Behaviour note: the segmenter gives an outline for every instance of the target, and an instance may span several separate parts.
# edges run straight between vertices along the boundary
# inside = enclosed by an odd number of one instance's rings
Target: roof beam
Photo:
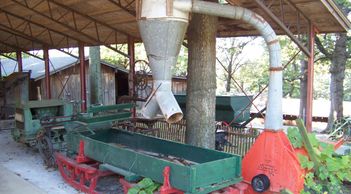
[[[26,51],[21,51],[24,53],[32,57],[36,58],[40,60],[44,60],[45,59],[39,56]]]
[[[3,31],[10,34],[14,36],[18,36],[29,41],[32,41],[32,47],[33,51],[34,49],[33,43],[38,43],[44,45],[48,45],[46,42],[44,42],[41,40],[27,35],[19,31],[14,31],[6,26],[0,23],[0,31]],[[116,48],[112,47],[113,46],[103,45],[106,47],[116,52],[120,52],[124,55],[126,54]],[[56,49],[66,54],[75,58],[77,58],[78,57],[69,52],[65,51],[62,49]],[[49,46],[52,46],[53,48],[53,45],[49,45]],[[5,28],[7,29],[2,29]],[[27,50],[26,48],[25,50]]]
[[[94,19],[90,19],[94,24],[96,30],[97,36],[97,38],[90,35],[85,32],[84,33],[84,29],[79,29],[75,23],[75,21],[72,27],[68,24],[55,19],[52,15],[51,13],[50,16],[43,13],[37,10],[34,9],[36,8],[31,8],[28,4],[19,2],[18,0],[11,0],[14,2],[41,16],[61,25],[68,29],[84,36],[92,41],[105,46],[126,57],[129,57],[129,55],[108,45],[107,43],[100,40],[98,26],[96,25],[106,25],[107,24],[103,24]],[[82,15],[83,14],[75,11],[70,8],[66,8],[68,7],[60,4],[50,0],[48,0],[48,4],[50,1],[59,6],[61,6],[71,12],[74,17],[74,14],[78,14]],[[113,32],[120,32],[111,27]],[[91,17],[89,16],[83,16],[86,17]],[[86,42],[81,40],[80,40],[82,42]],[[49,8],[50,10],[50,5]]]
[[[31,44],[31,48],[29,49],[25,49],[28,50],[33,49],[34,51],[35,47],[34,44],[35,42],[29,39],[22,37],[16,33],[11,31],[12,30],[8,30],[5,28],[6,29],[2,28],[5,27],[1,25],[3,24],[0,24],[0,31],[2,31],[8,34],[10,34],[10,36],[9,36],[5,39],[1,39],[6,42],[12,37],[14,37],[16,41],[16,46],[19,46],[19,40],[20,42],[19,38],[21,38],[23,40],[29,41],[31,42],[30,46]]]
[[[339,23],[346,31],[351,29],[351,23],[350,21],[345,14],[341,11],[333,0],[321,0],[321,1],[325,6],[328,10],[334,17]]]
[[[1,12],[3,13],[7,16],[10,16],[26,22],[26,24],[28,27],[30,31],[29,36],[37,38],[40,35],[45,32],[50,33],[55,33],[55,34],[60,36],[68,42],[69,42],[69,40],[77,41],[76,38],[73,37],[64,33],[48,27],[41,24],[28,19],[17,15],[7,11],[2,8],[0,8],[0,14]],[[43,30],[43,31],[35,36],[31,31],[30,29],[34,26],[31,25],[38,27]],[[24,33],[24,31],[22,32],[18,30],[11,28],[11,26],[2,25],[12,30],[19,33]],[[57,43],[52,42],[46,45],[51,45],[55,47],[58,47]],[[41,40],[44,42],[47,42],[43,40]],[[62,41],[58,42],[61,43],[61,42]]]
[[[25,50],[27,49],[23,48],[7,43],[0,40],[0,44],[2,44],[6,46],[6,47],[10,47],[14,49],[15,50],[21,51],[26,54],[32,57],[42,60],[44,60],[44,59],[38,56],[33,54],[26,51]]]
[[[74,58],[79,59],[79,56],[77,56],[68,51],[66,51],[63,49],[56,49],[59,51]]]
[[[287,36],[289,36],[292,41],[303,51],[305,55],[309,57],[311,54],[308,48],[296,37],[294,35],[289,29],[290,28],[286,27],[284,23],[275,15],[274,14],[264,3],[262,0],[254,0],[254,1],[274,22],[285,32]]]
[[[86,14],[73,9],[70,7],[58,2],[57,0],[47,0],[47,1],[52,3],[73,13],[81,16],[95,23],[95,25],[98,24],[115,31],[122,34],[126,36],[132,36],[132,37],[134,36],[122,30],[110,25],[96,19]]]
[[[136,1],[134,0],[133,0],[126,5],[123,5],[121,2],[121,0],[107,0],[110,2],[114,4],[123,10],[127,12],[131,15],[135,17],[136,15],[136,11],[133,9],[132,9],[127,8],[131,6],[131,4],[132,4]]]
[[[41,40],[34,37],[29,36],[24,33],[21,32],[16,30],[17,31],[15,31],[0,23],[0,31],[1,31],[14,35],[12,36],[17,36],[27,40],[30,41],[44,45],[48,45],[53,47],[53,45],[51,45]]]
[[[17,62],[17,59],[14,58],[2,53],[0,53],[0,55],[4,57]]]
[[[38,15],[39,15],[46,18],[47,19],[51,20],[51,21],[59,24],[70,30],[71,30],[81,35],[86,37],[92,41],[92,42],[96,42],[96,38],[89,35],[80,31],[82,29],[76,29],[67,24],[54,19],[54,18],[47,15],[39,11],[35,10],[35,8],[32,8],[28,6],[24,3],[20,3],[20,2],[16,0],[11,0],[14,2],[24,7]]]

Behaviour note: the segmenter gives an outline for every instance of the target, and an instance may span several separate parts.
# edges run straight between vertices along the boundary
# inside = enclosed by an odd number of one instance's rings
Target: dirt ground
[[[13,172],[17,175],[21,177],[25,180],[35,185],[44,191],[51,194],[78,194],[82,193],[73,188],[69,185],[65,183],[58,171],[55,169],[48,169],[44,167],[42,160],[37,150],[16,142],[12,139],[10,130],[0,130],[0,145],[1,149],[0,154],[0,165]],[[107,194],[119,194],[123,193],[121,186],[118,182],[118,177],[108,177],[99,182],[97,189]]]

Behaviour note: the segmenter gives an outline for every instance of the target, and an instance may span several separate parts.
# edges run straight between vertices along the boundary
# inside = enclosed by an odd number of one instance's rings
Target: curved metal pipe
[[[265,122],[265,129],[272,130],[282,130],[282,122],[283,118],[282,113],[282,72],[283,68],[281,62],[281,50],[280,46],[279,41],[274,31],[270,25],[259,15],[245,8],[228,5],[223,5],[216,3],[194,0],[176,0],[174,4],[176,9],[181,9],[184,11],[223,17],[231,19],[242,20],[252,25],[257,29],[264,39],[268,47],[269,51],[270,60],[270,64],[269,71],[270,69],[268,96],[267,108]]]

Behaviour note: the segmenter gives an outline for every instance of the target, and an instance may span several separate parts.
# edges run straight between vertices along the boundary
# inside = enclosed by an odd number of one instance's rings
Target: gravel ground
[[[73,188],[69,185],[65,183],[58,171],[55,169],[48,169],[44,167],[42,160],[37,150],[33,148],[27,147],[26,145],[18,143],[13,140],[12,139],[10,130],[0,130],[0,145],[1,149],[0,154],[0,164],[9,170],[26,180],[37,186],[41,189],[48,193],[53,194],[78,194],[82,193]],[[118,177],[108,177],[101,180],[98,185],[97,189],[105,194],[119,194],[123,193],[121,186],[118,182]]]

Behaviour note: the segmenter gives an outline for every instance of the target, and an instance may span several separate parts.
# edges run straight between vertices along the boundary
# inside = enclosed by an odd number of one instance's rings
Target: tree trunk
[[[215,106],[216,84],[216,45],[217,17],[193,14],[188,31],[189,60],[188,71],[187,89],[186,112],[187,127],[186,136],[186,143],[197,146],[214,149],[215,143]]]
[[[226,85],[226,92],[230,92],[231,86],[232,72],[232,68],[233,64],[231,60],[228,66],[227,78]]]
[[[343,108],[344,88],[343,84],[345,75],[345,70],[347,59],[347,55],[348,55],[346,47],[347,40],[347,36],[345,33],[337,34],[337,39],[335,44],[335,48],[332,56],[330,69],[329,69],[331,76],[330,91],[330,95],[331,103],[327,129],[331,129],[333,127],[334,117],[335,115],[337,120],[343,119]]]
[[[99,46],[92,46],[94,47],[89,47],[89,67],[90,87],[90,104],[102,104],[102,90],[101,75],[102,77],[101,70],[100,47]]]
[[[305,122],[306,118],[306,114],[307,98],[307,73],[308,61],[306,60],[301,60],[300,63],[301,63],[300,70],[300,100],[299,117],[302,118]]]

